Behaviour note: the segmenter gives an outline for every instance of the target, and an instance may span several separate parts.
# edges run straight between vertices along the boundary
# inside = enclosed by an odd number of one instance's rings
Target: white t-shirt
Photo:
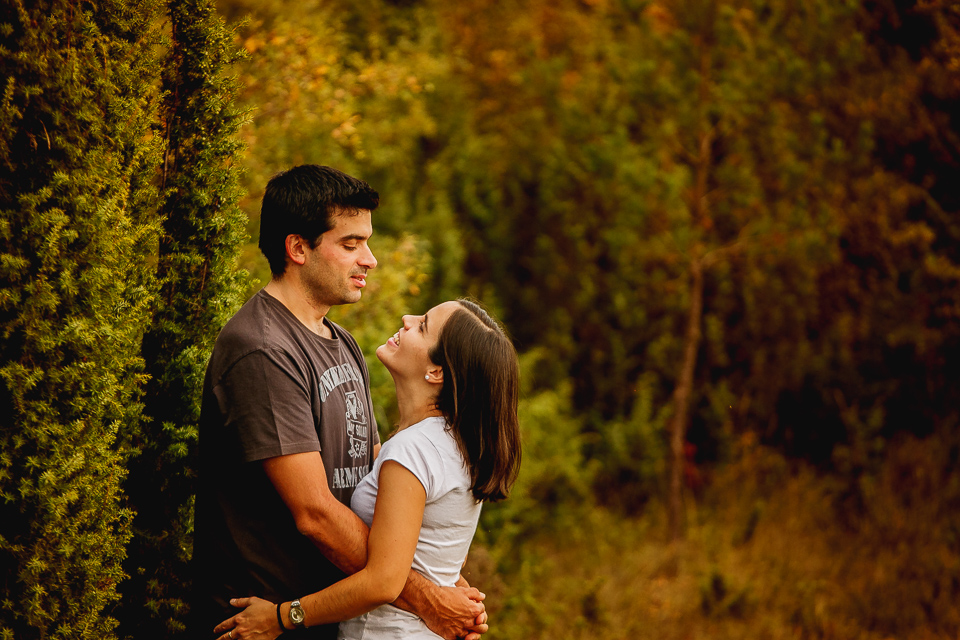
[[[369,527],[372,523],[381,466],[387,460],[396,461],[415,475],[425,489],[426,499],[423,519],[412,567],[433,582],[441,586],[454,586],[458,578],[476,529],[482,504],[475,501],[470,490],[470,477],[453,436],[448,432],[443,417],[428,418],[397,433],[383,445],[371,471],[357,484],[350,507]],[[419,617],[390,605],[384,605],[366,614],[340,624],[340,638],[351,640],[374,640],[400,638],[427,639],[434,640],[439,637],[428,629]]]

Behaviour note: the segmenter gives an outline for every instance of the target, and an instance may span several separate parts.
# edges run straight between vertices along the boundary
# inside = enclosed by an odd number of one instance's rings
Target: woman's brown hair
[[[498,323],[473,300],[457,300],[461,308],[454,311],[444,324],[437,341],[429,355],[432,361],[443,368],[443,384],[436,402],[449,424],[470,472],[472,483],[471,489],[476,501],[497,501],[506,498],[519,471],[521,452],[518,412],[519,392],[519,361],[512,343]]]

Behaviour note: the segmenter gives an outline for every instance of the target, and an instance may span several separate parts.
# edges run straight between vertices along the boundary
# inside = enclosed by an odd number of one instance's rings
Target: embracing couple
[[[200,472],[195,514],[193,637],[247,640],[339,637],[353,639],[478,637],[488,629],[482,594],[459,575],[478,523],[482,502],[505,498],[519,470],[520,446],[518,419],[519,371],[516,352],[497,322],[475,303],[464,300],[445,302],[420,315],[403,316],[400,329],[376,350],[395,383],[400,417],[397,432],[381,447],[371,401],[367,368],[354,337],[325,316],[332,306],[359,301],[368,271],[378,264],[368,245],[379,196],[368,184],[329,167],[304,164],[275,176],[267,185],[262,203],[259,246],[271,266],[272,282],[251,298],[220,332],[205,377],[200,429]]]

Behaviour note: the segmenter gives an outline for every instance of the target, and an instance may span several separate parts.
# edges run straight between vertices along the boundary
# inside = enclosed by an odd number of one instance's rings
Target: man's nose
[[[373,253],[368,246],[364,248],[364,253],[361,257],[360,265],[368,269],[372,269],[376,267],[378,263],[376,258]]]

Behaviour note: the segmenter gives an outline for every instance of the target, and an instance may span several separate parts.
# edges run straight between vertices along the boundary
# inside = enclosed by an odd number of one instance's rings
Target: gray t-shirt
[[[219,336],[206,373],[200,424],[200,464],[194,556],[195,582],[194,616],[206,636],[216,623],[237,612],[227,602],[232,597],[255,595],[274,601],[287,601],[317,591],[344,577],[296,527],[292,516],[263,470],[261,462],[267,458],[305,452],[320,451],[332,495],[348,506],[357,483],[369,472],[373,461],[373,449],[379,440],[369,392],[369,377],[362,355],[352,335],[334,323],[326,321],[334,339],[325,339],[308,330],[284,305],[261,289],[225,326]],[[294,633],[292,637],[335,638],[336,624]]]

